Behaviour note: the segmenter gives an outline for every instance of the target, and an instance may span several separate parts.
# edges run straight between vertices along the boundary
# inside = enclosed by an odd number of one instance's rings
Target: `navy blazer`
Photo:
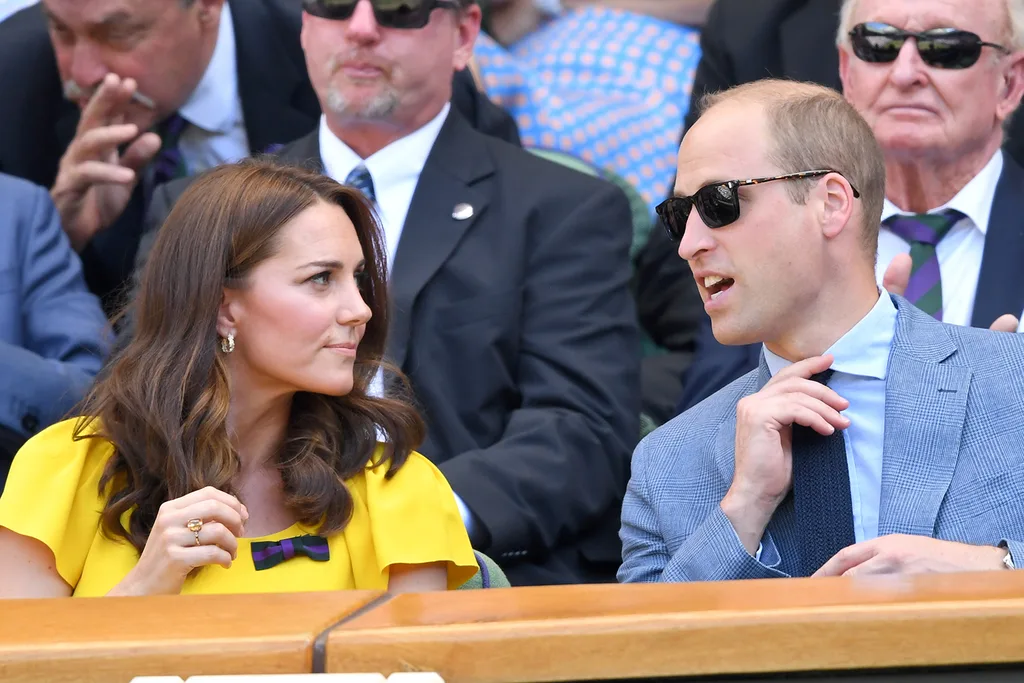
[[[47,191],[26,181],[0,174],[0,426],[23,440],[62,418],[85,393],[100,368],[110,343],[106,330],[107,322],[98,300],[86,288],[79,259],[61,228],[56,210]],[[0,489],[9,463],[0,462]],[[2,441],[17,444],[14,437]]]

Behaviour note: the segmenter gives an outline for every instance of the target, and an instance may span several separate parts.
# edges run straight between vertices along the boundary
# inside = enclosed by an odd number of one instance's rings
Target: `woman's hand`
[[[179,594],[187,575],[195,568],[214,564],[229,568],[237,553],[237,537],[242,536],[244,524],[248,517],[247,509],[237,498],[212,487],[207,487],[161,505],[154,525],[138,563],[108,595],[138,595]],[[188,528],[190,520],[200,520],[202,524],[197,534]]]

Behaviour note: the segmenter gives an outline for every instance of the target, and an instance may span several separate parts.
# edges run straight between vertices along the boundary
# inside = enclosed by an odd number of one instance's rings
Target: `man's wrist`
[[[996,548],[999,552],[1000,564],[1000,569],[1006,569],[1013,570],[1016,568],[1016,564],[1008,546],[1003,542]]]
[[[751,556],[755,556],[768,523],[775,510],[752,502],[730,491],[721,501],[720,506],[746,550]]]

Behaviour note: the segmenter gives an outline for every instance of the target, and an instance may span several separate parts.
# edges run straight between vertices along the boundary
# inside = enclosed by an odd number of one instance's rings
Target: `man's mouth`
[[[720,276],[706,276],[703,280],[703,285],[711,300],[715,299],[732,286],[735,283],[733,279]]]

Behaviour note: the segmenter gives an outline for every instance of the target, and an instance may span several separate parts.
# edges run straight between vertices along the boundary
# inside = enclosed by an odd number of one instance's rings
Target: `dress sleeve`
[[[440,562],[448,563],[448,590],[456,589],[477,573],[478,567],[467,532],[460,516],[453,491],[441,472],[426,457],[414,452],[392,478],[386,479],[387,463],[365,470],[365,506],[377,568],[386,587],[390,566],[397,564],[413,565]]]
[[[90,437],[76,441],[72,437],[77,420],[73,419],[55,424],[33,437],[22,447],[14,458],[0,502],[0,525],[18,534],[40,540],[54,553],[58,573],[72,587],[77,586],[87,556],[100,525],[100,516],[105,503],[97,488],[106,463],[114,450],[108,441]]]

